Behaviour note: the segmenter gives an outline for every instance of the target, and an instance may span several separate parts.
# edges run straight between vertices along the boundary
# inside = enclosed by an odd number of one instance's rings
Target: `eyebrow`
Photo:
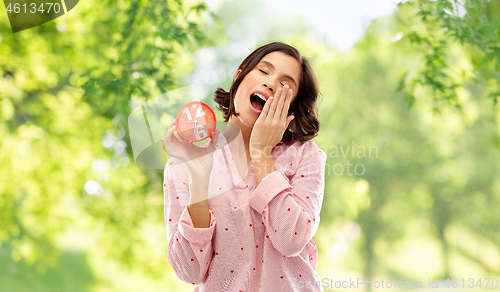
[[[284,73],[284,77],[288,79],[292,82],[294,83],[295,87],[297,87],[297,84],[294,78],[289,75],[285,74]],[[263,63],[268,66],[272,68],[273,69],[275,69],[274,65],[271,63],[267,61],[263,60],[259,62],[260,63],[258,64]]]

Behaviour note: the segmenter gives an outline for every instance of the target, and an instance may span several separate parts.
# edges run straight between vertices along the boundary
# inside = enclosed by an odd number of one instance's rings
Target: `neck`
[[[250,152],[249,145],[251,133],[253,128],[243,125],[239,120],[231,118],[228,123],[226,130],[224,134],[228,139],[228,141],[233,141],[233,145],[240,151],[243,150],[242,146],[244,146],[246,156],[248,161],[250,158]],[[243,156],[243,153],[240,154]],[[241,135],[241,137],[238,136]],[[243,143],[243,145],[240,144]]]

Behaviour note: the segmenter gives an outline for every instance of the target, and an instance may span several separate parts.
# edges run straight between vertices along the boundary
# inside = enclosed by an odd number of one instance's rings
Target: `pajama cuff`
[[[203,243],[207,242],[211,240],[213,235],[216,223],[216,219],[212,211],[213,210],[209,210],[210,214],[210,226],[207,228],[195,228],[190,215],[187,204],[181,215],[178,229],[180,234],[190,242],[195,243]]]
[[[274,197],[283,191],[291,187],[290,183],[287,180],[282,173],[277,170],[264,177],[260,183],[255,189],[249,198],[249,205],[259,213],[262,214],[263,210]]]

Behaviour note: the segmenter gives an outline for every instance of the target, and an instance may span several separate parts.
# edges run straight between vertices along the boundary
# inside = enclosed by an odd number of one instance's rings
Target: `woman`
[[[326,155],[311,139],[316,136],[320,125],[317,117],[316,102],[319,91],[316,78],[309,63],[295,48],[276,41],[256,49],[239,65],[229,93],[218,87],[214,97],[228,126],[224,134],[215,131],[213,140],[200,148],[174,136],[175,122],[170,125],[166,138],[162,139],[164,151],[171,157],[165,167],[164,185],[165,219],[168,243],[168,261],[181,281],[197,285],[194,291],[323,291],[319,277],[315,272],[317,260],[317,248],[312,238],[316,232],[320,221],[319,216],[323,199]]]

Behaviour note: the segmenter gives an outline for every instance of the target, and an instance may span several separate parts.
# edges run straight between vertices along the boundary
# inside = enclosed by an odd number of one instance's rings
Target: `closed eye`
[[[268,73],[260,69],[258,70],[267,75],[268,75]],[[280,83],[283,87],[285,85],[281,83]]]

